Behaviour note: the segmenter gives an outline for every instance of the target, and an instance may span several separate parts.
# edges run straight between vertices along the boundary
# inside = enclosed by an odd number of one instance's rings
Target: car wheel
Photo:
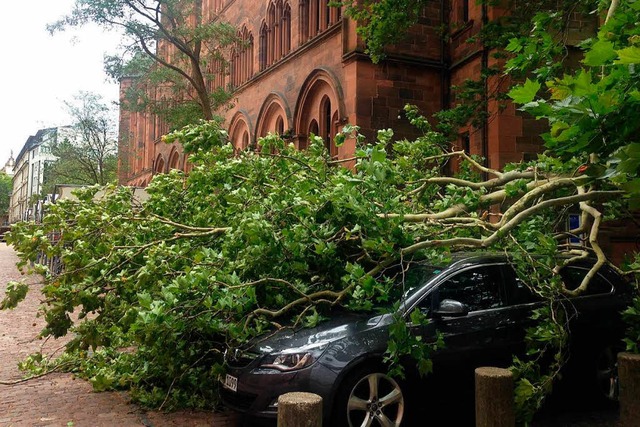
[[[358,427],[381,426],[385,427],[400,426],[405,412],[405,397],[399,383],[384,372],[385,368],[364,367],[350,375],[344,382],[339,393],[334,411],[334,423],[341,426]]]

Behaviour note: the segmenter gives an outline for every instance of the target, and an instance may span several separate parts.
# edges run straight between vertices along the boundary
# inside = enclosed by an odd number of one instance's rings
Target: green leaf
[[[513,88],[509,91],[508,96],[512,98],[516,103],[522,104],[526,104],[532,101],[541,87],[540,83],[536,81],[532,81],[528,78],[523,85]]]
[[[640,195],[640,178],[637,178],[633,180],[622,185],[622,188],[627,192],[633,194]]]
[[[582,62],[586,65],[597,67],[609,62],[618,57],[618,55],[615,50],[612,42],[602,40],[598,40],[585,54],[584,60]]]
[[[386,152],[383,147],[379,146],[377,146],[372,150],[371,157],[372,162],[383,162],[386,158]]]
[[[636,64],[640,63],[640,47],[632,46],[627,48],[623,49],[617,51],[619,59],[614,62],[617,64]]]
[[[16,307],[18,303],[24,300],[27,294],[28,290],[28,284],[13,281],[8,283],[7,288],[5,292],[5,297],[0,303],[0,310],[8,309],[12,309]]]
[[[522,50],[522,44],[518,38],[514,38],[510,39],[508,44],[505,49],[506,50],[510,52],[514,52],[514,53],[518,52]]]

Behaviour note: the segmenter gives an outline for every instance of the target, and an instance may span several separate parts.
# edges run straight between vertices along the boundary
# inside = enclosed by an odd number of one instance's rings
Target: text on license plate
[[[237,391],[237,382],[238,382],[237,378],[231,375],[227,374],[225,378],[224,385],[227,388],[235,392]]]

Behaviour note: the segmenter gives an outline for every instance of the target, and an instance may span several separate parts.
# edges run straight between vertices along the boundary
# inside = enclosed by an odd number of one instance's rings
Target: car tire
[[[399,426],[405,416],[405,406],[406,398],[400,383],[387,374],[387,369],[382,365],[363,365],[348,375],[342,383],[337,394],[333,409],[333,425],[342,427],[377,426]]]

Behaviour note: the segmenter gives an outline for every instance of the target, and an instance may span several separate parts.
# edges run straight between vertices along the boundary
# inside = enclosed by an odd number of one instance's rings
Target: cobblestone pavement
[[[57,373],[13,385],[0,385],[0,427],[115,426],[145,426],[149,427],[198,426],[229,427],[236,425],[234,414],[216,414],[208,412],[181,412],[169,414],[147,411],[129,402],[126,393],[107,392],[95,393],[86,381],[74,378],[71,374]],[[30,291],[26,299],[16,309],[0,311],[0,381],[6,382],[20,379],[22,375],[16,364],[26,356],[41,349],[48,354],[59,352],[65,341],[57,340],[42,340],[37,337],[45,322],[36,316],[42,295],[39,291],[41,287],[36,276],[22,276],[15,266],[17,258],[12,248],[0,242],[0,300],[4,295],[7,283],[12,280],[24,280],[30,284]]]

